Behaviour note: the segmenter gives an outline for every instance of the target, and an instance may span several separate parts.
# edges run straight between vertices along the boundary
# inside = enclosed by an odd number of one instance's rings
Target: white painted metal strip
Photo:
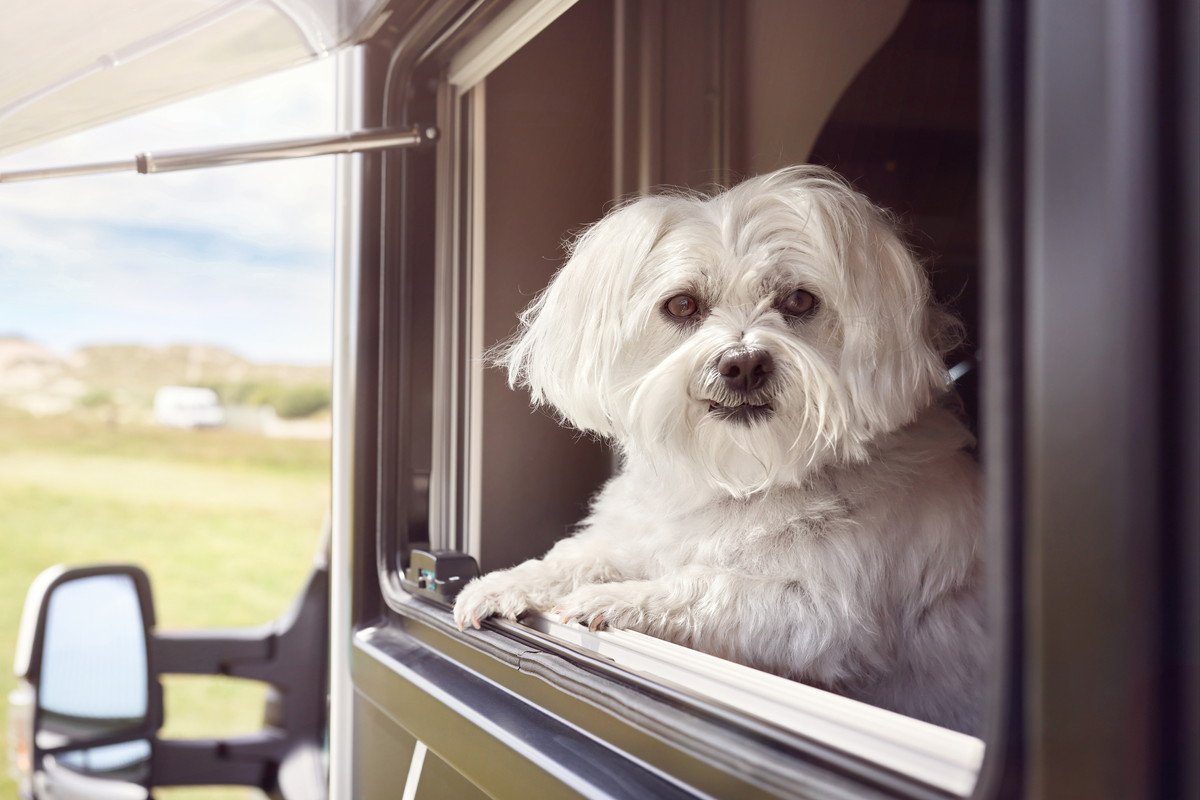
[[[424,743],[417,741],[414,748],[401,800],[415,800],[419,785],[427,748]]]
[[[352,800],[354,751],[353,726],[353,685],[350,670],[353,564],[352,552],[354,477],[353,471],[355,438],[357,315],[359,260],[362,245],[358,232],[362,173],[361,158],[341,155],[337,164],[336,259],[334,286],[332,472],[330,580],[330,632],[329,791],[331,800]],[[364,69],[362,48],[338,54],[338,99],[340,122],[351,126],[361,119],[361,82]]]

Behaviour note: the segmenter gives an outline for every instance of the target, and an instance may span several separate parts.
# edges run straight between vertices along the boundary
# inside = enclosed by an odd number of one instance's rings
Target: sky
[[[87,343],[208,344],[224,347],[255,361],[324,365],[331,360],[334,245],[334,158],[320,157],[261,164],[148,175],[133,172],[0,185],[0,336],[21,335],[65,354]],[[132,158],[136,153],[290,138],[336,131],[335,59],[329,58],[161,108],[0,158],[0,170]]]

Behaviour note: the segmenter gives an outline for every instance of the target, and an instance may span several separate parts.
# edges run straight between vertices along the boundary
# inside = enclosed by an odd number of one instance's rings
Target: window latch
[[[408,566],[400,580],[405,589],[416,596],[425,598],[446,606],[452,606],[459,591],[471,580],[481,573],[473,556],[453,550],[436,550],[415,548],[409,554]]]

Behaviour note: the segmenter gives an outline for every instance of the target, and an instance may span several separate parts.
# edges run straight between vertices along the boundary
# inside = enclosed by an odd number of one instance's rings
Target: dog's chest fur
[[[675,516],[669,515],[650,524],[645,539],[638,544],[647,556],[648,577],[656,577],[687,565],[707,565],[765,578],[790,579],[833,538],[847,535],[854,524],[848,502],[829,487],[778,490],[769,496],[738,500],[719,500]]]
[[[951,479],[956,463],[970,460],[951,450],[912,473],[907,464],[890,465],[882,461],[817,477],[803,486],[779,487],[763,494],[741,499],[715,497],[706,501],[687,490],[676,493],[633,469],[614,477],[597,498],[587,527],[604,532],[610,543],[629,553],[632,571],[645,578],[657,578],[689,566],[711,566],[753,578],[804,580],[816,589],[827,581],[841,580],[841,592],[856,583],[887,592],[886,572],[914,571],[919,553],[937,549],[943,536],[961,550],[962,561],[973,556],[973,537],[963,537],[950,521],[936,518],[957,514],[957,509],[932,507],[925,496],[920,503],[912,503],[914,485],[936,483]],[[951,496],[961,502],[963,492]]]
[[[803,486],[783,487],[747,499],[703,498],[696,492],[663,484],[635,466],[614,477],[596,499],[581,538],[596,537],[596,547],[620,553],[620,569],[630,579],[674,581],[702,571],[705,581],[723,581],[721,592],[744,591],[747,598],[735,614],[699,609],[681,627],[653,629],[655,635],[964,730],[977,722],[978,705],[968,701],[979,675],[983,641],[978,559],[979,469],[962,444],[969,439],[959,422],[944,410],[932,409],[878,450],[870,462],[826,471]],[[812,622],[812,616],[841,621],[821,635],[823,644],[799,647],[814,654],[800,671],[793,670],[795,637]]]

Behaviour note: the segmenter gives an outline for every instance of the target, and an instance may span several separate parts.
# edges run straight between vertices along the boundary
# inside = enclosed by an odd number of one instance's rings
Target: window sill
[[[709,769],[746,776],[756,785],[768,785],[777,796],[835,796],[853,784],[852,795],[868,797],[952,798],[969,796],[976,783],[985,747],[981,740],[631,631],[591,632],[579,624],[563,624],[548,615],[528,615],[520,623],[494,617],[483,621],[482,630],[457,630],[448,608],[411,596],[389,581],[383,593],[391,610],[400,615],[407,634],[524,698],[530,686],[515,675],[533,677],[557,687],[589,708],[600,707],[642,732],[668,740]],[[547,696],[538,695],[548,711],[590,730],[591,711],[579,716],[577,707],[546,704]],[[385,638],[386,627],[359,630],[358,639]],[[612,744],[642,754],[645,744],[629,740]]]
[[[957,796],[969,796],[975,785],[984,752],[984,743],[976,738],[885,710],[632,631],[591,631],[578,623],[564,624],[545,614],[524,617],[524,625],[628,669],[799,734]]]

